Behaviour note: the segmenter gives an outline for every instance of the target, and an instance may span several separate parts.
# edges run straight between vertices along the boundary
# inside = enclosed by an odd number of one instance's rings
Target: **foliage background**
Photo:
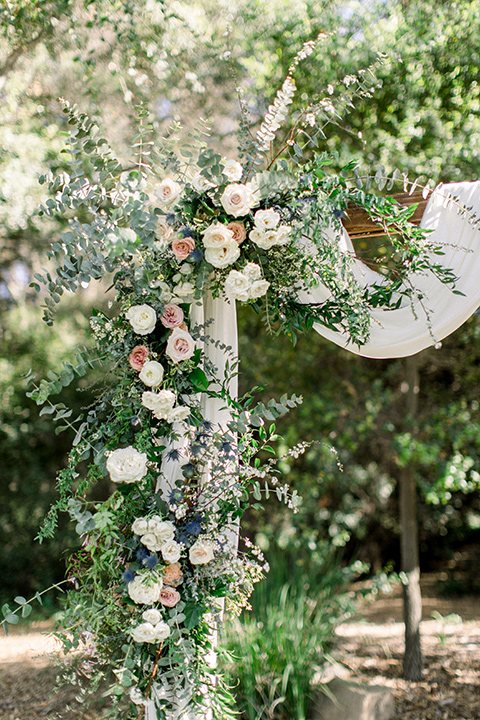
[[[212,143],[230,157],[235,155],[234,133],[239,117],[234,91],[238,84],[251,113],[252,126],[259,122],[302,42],[326,33],[315,56],[307,60],[299,79],[299,95],[316,94],[375,61],[377,51],[386,55],[376,73],[380,83],[372,98],[359,98],[342,121],[331,123],[324,144],[337,150],[342,161],[358,156],[365,165],[403,170],[444,181],[477,179],[479,172],[480,131],[478,65],[480,49],[480,2],[413,2],[276,0],[265,4],[252,0],[129,1],[125,0],[8,0],[0,10],[0,216],[1,390],[0,567],[5,595],[30,593],[63,576],[61,556],[71,539],[66,524],[54,542],[40,546],[32,542],[39,522],[52,497],[55,472],[62,464],[71,438],[56,435],[48,418],[39,418],[23,391],[22,374],[31,367],[41,376],[60,365],[85,338],[89,306],[102,303],[104,288],[90,288],[67,303],[52,332],[41,326],[39,301],[28,287],[27,275],[45,263],[44,250],[61,230],[59,223],[39,218],[37,209],[45,190],[36,182],[39,174],[62,167],[65,120],[55,99],[62,95],[96,118],[122,159],[134,131],[135,105],[144,101],[150,108],[158,138],[173,119],[181,119],[186,134],[194,117],[209,116],[214,124]],[[240,310],[241,385],[266,384],[265,396],[290,392],[304,395],[304,406],[279,428],[289,444],[305,438],[320,441],[302,461],[283,469],[306,500],[297,518],[271,512],[265,527],[258,528],[252,515],[246,528],[267,548],[277,544],[284,551],[306,544],[313,557],[323,558],[326,540],[350,558],[363,558],[377,569],[389,561],[399,564],[396,480],[402,462],[415,462],[420,493],[421,543],[424,569],[442,569],[450,589],[474,588],[477,580],[461,569],[471,567],[480,530],[479,467],[478,457],[480,336],[475,317],[437,350],[422,355],[420,409],[417,439],[413,442],[403,419],[404,363],[366,360],[340,350],[311,333],[293,348],[285,338],[267,338],[256,317]],[[84,388],[64,400],[77,407],[89,402]]]

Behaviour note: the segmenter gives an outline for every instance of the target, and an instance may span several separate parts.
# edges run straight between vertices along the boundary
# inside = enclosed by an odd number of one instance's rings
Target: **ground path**
[[[401,663],[403,644],[402,606],[399,588],[390,596],[380,598],[362,608],[361,615],[337,628],[337,646],[334,654],[339,664],[334,671],[347,678],[391,688],[396,700],[398,720],[480,720],[480,598],[445,599],[437,597],[432,577],[424,580],[424,620],[421,625],[426,669],[421,682],[409,683],[401,679]],[[58,657],[58,645],[49,633],[51,626],[47,623],[37,623],[23,629],[13,628],[8,637],[0,637],[0,720],[55,720],[59,712],[64,720],[102,720],[100,706],[87,711],[75,702],[75,691],[64,687],[56,694],[53,689],[56,673],[55,662]]]

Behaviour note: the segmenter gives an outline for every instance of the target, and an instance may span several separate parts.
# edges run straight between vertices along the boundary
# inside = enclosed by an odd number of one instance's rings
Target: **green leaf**
[[[208,389],[209,383],[208,379],[205,373],[202,369],[197,367],[189,374],[189,379],[194,388],[201,391]]]
[[[22,617],[25,618],[29,617],[32,611],[32,607],[30,605],[26,604],[22,606]]]
[[[27,604],[27,600],[22,596],[17,596],[14,598],[14,602],[20,605],[25,605]]]
[[[19,616],[12,613],[5,617],[5,621],[13,625],[18,624],[19,620]]]

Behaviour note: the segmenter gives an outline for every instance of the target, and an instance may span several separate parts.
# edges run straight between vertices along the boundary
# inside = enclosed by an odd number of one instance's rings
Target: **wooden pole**
[[[384,229],[372,222],[365,210],[353,205],[348,208],[347,214],[342,220],[343,225],[352,239],[364,237],[373,237],[385,234]],[[401,205],[405,207],[419,203],[410,221],[415,225],[419,225],[423,215],[427,202],[422,196],[422,191],[416,191],[412,194],[404,193],[394,194],[392,197]]]

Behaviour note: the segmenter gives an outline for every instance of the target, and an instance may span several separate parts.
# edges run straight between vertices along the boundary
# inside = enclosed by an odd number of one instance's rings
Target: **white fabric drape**
[[[328,329],[318,323],[314,325],[315,330],[324,337],[356,354],[372,358],[392,358],[413,355],[443,339],[460,327],[480,306],[480,230],[472,223],[470,214],[459,212],[459,203],[472,210],[480,219],[480,181],[439,185],[430,197],[421,222],[421,227],[433,231],[426,236],[429,244],[442,246],[446,254],[433,257],[444,266],[451,268],[458,277],[455,289],[463,292],[464,296],[453,294],[450,288],[441,282],[432,274],[415,274],[411,276],[412,285],[422,293],[423,301],[406,302],[398,309],[372,309],[371,314],[370,337],[368,342],[360,347],[352,344],[345,333]],[[356,260],[354,270],[358,281],[365,286],[374,282],[382,282],[382,276],[367,267],[360,260]],[[329,297],[329,292],[322,284],[301,294],[300,298],[303,303],[322,303]],[[353,246],[347,232],[343,231],[340,241],[343,251],[354,253]]]

